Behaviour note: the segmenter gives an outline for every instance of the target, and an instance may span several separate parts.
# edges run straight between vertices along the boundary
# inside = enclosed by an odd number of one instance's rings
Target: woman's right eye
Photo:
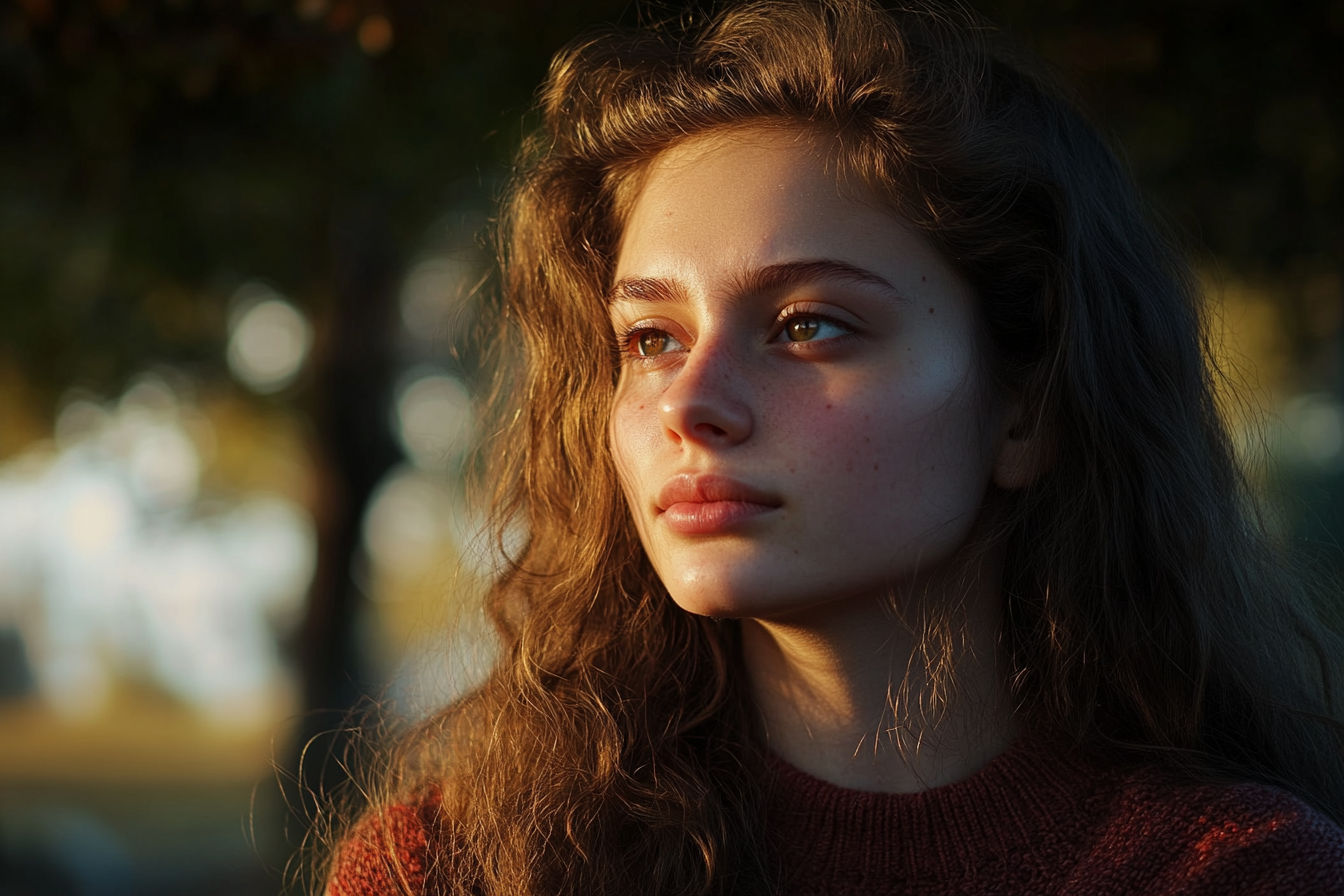
[[[674,337],[665,331],[651,328],[642,328],[629,333],[625,338],[625,342],[628,352],[639,357],[656,357],[671,352],[680,350],[685,347]]]

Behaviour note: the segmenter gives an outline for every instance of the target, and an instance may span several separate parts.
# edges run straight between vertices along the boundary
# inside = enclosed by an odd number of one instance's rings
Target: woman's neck
[[[951,664],[931,676],[917,634],[898,618],[889,596],[850,598],[782,619],[750,619],[742,621],[743,653],[751,690],[763,721],[769,748],[784,760],[815,777],[846,788],[907,794],[961,780],[977,771],[1010,745],[1018,730],[1005,689],[997,641],[1000,595],[995,587],[959,591],[963,606],[955,620]],[[936,589],[927,582],[919,589],[932,605]]]

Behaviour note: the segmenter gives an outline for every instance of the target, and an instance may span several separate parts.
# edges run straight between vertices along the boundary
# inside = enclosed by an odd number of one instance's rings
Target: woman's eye
[[[820,331],[821,323],[817,318],[805,317],[796,317],[786,323],[784,330],[789,340],[795,342],[803,342],[812,340]]]
[[[674,337],[664,331],[653,329],[645,329],[630,335],[628,343],[634,354],[643,357],[654,357],[683,348],[682,344]]]
[[[783,323],[782,334],[787,340],[794,343],[814,341],[820,338],[831,338],[849,333],[849,329],[824,317],[799,314],[788,319]]]

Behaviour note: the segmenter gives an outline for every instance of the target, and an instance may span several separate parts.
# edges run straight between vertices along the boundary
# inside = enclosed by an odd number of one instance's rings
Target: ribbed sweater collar
[[[1037,739],[1024,737],[976,773],[961,781],[914,794],[886,794],[845,789],[815,778],[775,757],[772,761],[771,827],[777,834],[784,862],[805,878],[841,873],[847,879],[877,877],[910,881],[970,877],[1006,862],[1056,835],[1086,824],[1088,797],[1098,791],[1097,770],[1075,758],[1050,749]]]

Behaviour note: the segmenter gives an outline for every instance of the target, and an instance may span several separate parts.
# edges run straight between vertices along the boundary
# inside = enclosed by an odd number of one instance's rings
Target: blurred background
[[[272,894],[282,889],[286,860],[307,829],[308,788],[339,784],[342,713],[371,697],[395,717],[412,718],[457,693],[490,659],[472,603],[491,564],[461,499],[460,460],[473,435],[472,392],[480,371],[462,339],[490,266],[483,235],[550,53],[587,26],[677,14],[673,5],[525,0],[18,0],[0,7],[0,894]],[[1337,569],[1344,524],[1344,290],[1344,1],[1282,5],[1260,0],[985,0],[975,5],[1061,67],[1126,151],[1140,179],[1190,243],[1217,319],[1218,354],[1230,375],[1226,406],[1275,527],[1323,567]]]

